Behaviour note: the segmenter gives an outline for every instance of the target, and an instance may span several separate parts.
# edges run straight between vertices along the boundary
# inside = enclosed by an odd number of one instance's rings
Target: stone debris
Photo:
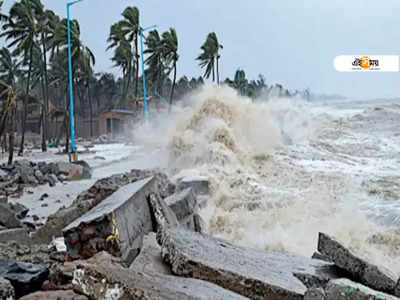
[[[14,241],[21,244],[30,244],[31,242],[28,231],[26,228],[12,228],[14,229],[10,229],[0,230],[0,243],[7,243],[11,241]]]
[[[137,255],[141,248],[143,236],[153,230],[153,225],[148,200],[149,195],[156,190],[156,181],[154,177],[150,177],[122,187],[116,192],[100,203],[91,210],[73,222],[64,229],[63,232],[68,251],[68,256],[73,259],[89,258],[98,252],[105,250],[117,256],[122,256],[124,261],[129,265]]]
[[[173,273],[177,275],[210,281],[230,290],[252,299],[280,299],[284,300],[297,299],[302,299],[307,290],[306,286],[299,278],[302,274],[310,283],[312,278],[315,283],[327,282],[330,278],[335,278],[335,273],[332,265],[321,261],[294,255],[261,251],[239,247],[207,235],[191,232],[182,228],[169,228],[161,233],[162,249],[163,260],[170,265]]]
[[[7,195],[15,197],[19,197],[22,195],[24,187],[34,187],[38,185],[43,185],[48,183],[51,187],[55,186],[57,182],[62,181],[63,176],[71,177],[74,180],[86,179],[91,177],[91,170],[88,164],[84,161],[80,161],[75,163],[61,162],[49,162],[51,163],[41,162],[36,163],[23,159],[21,160],[15,161],[13,165],[8,165],[4,164],[0,166],[0,195]]]
[[[0,299],[8,300],[12,300],[15,299],[15,292],[14,288],[11,284],[9,280],[5,279],[2,277],[0,277]]]
[[[0,204],[0,225],[1,225],[7,228],[17,228],[22,227],[22,223],[20,221],[17,217],[15,213],[8,204]]]
[[[48,277],[49,273],[48,266],[21,262],[14,260],[0,260],[0,276],[10,281],[15,290],[16,296],[18,298],[28,294],[36,291],[40,289],[43,283]]]
[[[122,268],[117,262],[112,262],[111,257],[108,261],[103,258],[108,256],[104,253],[102,261],[95,261],[95,256],[89,261],[81,263],[74,273],[74,277],[73,281],[74,289],[92,299],[131,299],[150,300],[159,299],[174,300],[179,299],[183,300],[188,299],[248,299],[229,291],[211,283],[199,280],[183,278],[154,273],[148,274],[128,269]]]
[[[390,271],[380,266],[377,266],[367,262],[359,257],[350,250],[333,238],[323,233],[320,233],[318,243],[318,251],[323,255],[327,257],[338,267],[350,273],[355,280],[373,289],[397,296],[400,296],[399,292],[396,289],[398,277]]]
[[[22,300],[44,300],[42,299],[51,300],[87,300],[89,299],[85,296],[77,294],[72,290],[57,290],[59,291],[55,291],[37,292],[23,297],[19,299]]]
[[[325,289],[326,296],[323,300],[372,300],[370,299],[379,300],[399,300],[399,298],[380,292],[371,289],[358,283],[356,283],[348,279],[338,279],[329,281]]]

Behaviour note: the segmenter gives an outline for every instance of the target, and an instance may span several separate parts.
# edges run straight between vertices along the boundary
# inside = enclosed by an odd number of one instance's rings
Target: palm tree
[[[131,44],[127,40],[123,31],[122,30],[122,26],[121,21],[114,24],[110,27],[110,33],[107,41],[109,44],[107,50],[114,48],[114,54],[111,60],[114,62],[114,66],[122,69],[123,74],[122,101],[122,105],[125,105],[127,94],[130,86],[130,82],[132,77],[132,72],[133,56]]]
[[[3,131],[7,122],[10,128],[9,141],[9,153],[8,164],[11,165],[13,161],[14,146],[14,142],[16,114],[16,96],[13,87],[0,79],[0,98],[3,103],[1,121],[1,130]],[[2,135],[2,132],[0,132],[0,135]]]
[[[163,81],[165,76],[164,72],[165,68],[163,61],[163,43],[162,39],[157,30],[153,30],[149,32],[145,42],[146,48],[143,54],[149,54],[145,61],[148,68],[145,73],[148,74],[149,81],[154,83],[155,86],[158,93],[162,94],[161,87],[162,89]]]
[[[28,69],[26,89],[24,100],[29,95],[32,66],[32,61],[33,49],[38,32],[37,13],[43,10],[43,6],[39,0],[22,0],[16,3],[11,7],[7,21],[3,26],[3,33],[0,34],[0,37],[4,37],[8,40],[13,40],[7,45],[9,48],[15,46],[14,54],[22,54],[24,58],[24,62],[28,65]],[[24,102],[22,125],[22,132],[21,143],[18,155],[22,155],[24,150],[24,146],[25,126],[27,114],[27,103]]]
[[[140,15],[138,7],[128,7],[122,12],[123,19],[119,22],[121,27],[122,33],[125,37],[128,42],[133,43],[133,47],[135,50],[134,56],[136,66],[135,67],[135,99],[137,102],[138,94],[139,70],[139,59],[140,57],[138,51],[138,37],[140,29],[140,24],[139,17]]]
[[[205,68],[204,78],[209,78],[212,72],[212,79],[215,83],[215,68],[216,66],[217,80],[217,84],[219,84],[219,60],[220,58],[219,49],[223,49],[223,46],[219,42],[215,32],[211,32],[213,33],[209,33],[204,43],[201,47],[202,53],[198,56],[196,60],[200,61],[199,65],[203,68]]]
[[[3,0],[0,0],[0,23],[4,21],[4,22],[7,21],[8,17],[4,14],[1,13],[1,9],[4,2]]]
[[[170,96],[170,102],[169,109],[171,109],[173,98],[176,81],[177,66],[177,62],[179,58],[178,52],[178,40],[176,31],[174,28],[170,28],[170,30],[163,33],[162,36],[162,51],[163,57],[166,61],[166,65],[169,66],[169,70],[168,74],[173,70],[174,74],[173,77],[173,81]]]

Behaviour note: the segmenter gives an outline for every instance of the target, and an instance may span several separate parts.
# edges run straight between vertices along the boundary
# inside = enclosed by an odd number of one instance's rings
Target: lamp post
[[[76,161],[77,159],[75,142],[75,138],[74,115],[74,108],[73,89],[72,66],[71,49],[71,45],[70,12],[70,7],[75,4],[84,0],[76,0],[78,1],[69,2],[66,4],[67,12],[67,27],[68,49],[68,60],[69,82],[69,88],[70,110],[70,126],[71,144],[70,161]]]
[[[144,28],[141,28],[139,32],[140,33],[141,53],[142,74],[143,87],[144,107],[144,116],[146,120],[148,116],[147,96],[146,85],[145,73],[144,64],[144,56],[143,37],[143,33],[146,31],[156,27],[156,25],[155,25]]]

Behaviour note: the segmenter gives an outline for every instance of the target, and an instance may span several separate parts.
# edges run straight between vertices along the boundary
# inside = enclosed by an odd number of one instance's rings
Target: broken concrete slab
[[[177,185],[177,191],[181,191],[184,190],[188,188],[192,188],[195,195],[206,195],[210,194],[210,186],[208,178],[203,176],[188,176],[180,179]]]
[[[318,243],[318,251],[323,255],[327,256],[336,266],[345,270],[353,276],[353,279],[375,290],[398,296],[400,296],[396,290],[397,280],[397,276],[390,271],[382,267],[374,265],[360,258],[349,249],[345,247],[339,242],[333,238],[323,233],[320,233]]]
[[[162,242],[162,255],[165,262],[171,265],[173,273],[177,275],[210,281],[235,292],[252,299],[272,299],[281,300],[302,299],[308,287],[298,279],[302,273],[309,282],[313,277],[316,282],[326,282],[330,279],[335,277],[333,265],[321,261],[294,255],[249,249],[237,246],[210,236],[189,231],[177,227],[168,229],[162,232],[159,238]]]
[[[77,294],[72,290],[60,290],[56,291],[36,292],[35,293],[27,295],[19,299],[22,300],[44,300],[42,299],[51,300],[87,300],[89,299],[85,296]]]
[[[0,278],[0,299],[8,300],[12,300],[15,299],[15,291],[13,286],[11,285],[10,281],[1,277]]]
[[[193,189],[189,187],[166,198],[165,201],[175,214],[179,221],[181,221],[195,213],[195,209],[197,205],[196,195],[194,194]]]
[[[183,299],[239,299],[248,299],[229,291],[211,283],[199,280],[183,278],[153,273],[148,274],[123,268],[117,264],[110,262],[93,262],[92,258],[90,262],[82,262],[79,267],[75,270],[73,283],[74,289],[92,299],[138,299],[142,300],[165,299],[170,300]]]
[[[195,214],[193,215],[194,227],[194,231],[200,233],[206,233],[207,229],[207,226],[205,222],[199,214]]]
[[[173,226],[179,226],[180,224],[176,216],[169,206],[165,202],[159,195],[155,193],[151,193],[148,197],[151,211],[151,215],[154,219],[155,223],[153,226],[154,231],[161,230],[166,227]]]
[[[347,279],[338,279],[329,281],[325,289],[326,298],[323,299],[328,300],[369,300],[373,299],[390,300],[399,300],[399,298],[380,292],[371,289],[365,286]]]
[[[29,245],[31,242],[28,231],[26,228],[14,228],[12,229],[1,230],[0,233],[0,243],[7,243],[13,241],[17,242],[17,243],[25,245]]]
[[[142,245],[142,237],[153,230],[153,224],[149,204],[147,199],[150,194],[156,192],[155,179],[153,176],[124,186],[79,218],[66,227],[63,232],[68,251],[69,257],[73,259],[86,258],[91,257],[98,252],[105,250],[117,256],[122,256],[126,264],[129,265],[139,252]]]
[[[0,260],[0,276],[10,281],[15,290],[16,296],[18,298],[33,292],[40,290],[43,283],[48,277],[49,273],[47,266],[43,265],[27,263],[14,260]]]
[[[172,274],[169,266],[164,263],[161,256],[161,248],[157,242],[155,233],[150,233],[144,237],[143,241],[143,245],[139,255],[133,262],[129,268],[137,272],[141,272],[149,274],[154,273],[160,274],[171,275]]]

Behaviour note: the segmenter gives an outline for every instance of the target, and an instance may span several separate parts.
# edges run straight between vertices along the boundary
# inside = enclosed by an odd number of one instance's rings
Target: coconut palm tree
[[[0,121],[1,125],[1,130],[3,131],[8,122],[10,130],[9,139],[9,153],[8,164],[11,165],[13,161],[14,145],[14,141],[16,117],[16,107],[17,99],[13,87],[0,79],[0,99],[3,103],[1,119]],[[1,131],[0,135],[2,135]]]
[[[148,77],[150,82],[153,82],[158,92],[162,94],[161,87],[162,89],[163,82],[165,75],[165,67],[163,61],[163,44],[162,39],[157,30],[153,30],[149,32],[145,42],[146,48],[143,54],[149,54],[145,61],[145,62],[148,67],[146,73]]]
[[[24,61],[28,66],[26,90],[24,99],[27,99],[30,89],[30,83],[32,67],[32,62],[33,48],[36,42],[36,39],[38,35],[38,30],[37,13],[43,10],[43,6],[39,0],[22,0],[16,3],[11,7],[7,21],[3,26],[3,31],[0,35],[0,37],[5,37],[7,41],[12,40],[7,46],[9,47],[15,47],[14,54],[23,56]],[[22,123],[22,132],[21,143],[18,155],[22,155],[24,150],[24,146],[25,126],[27,114],[26,103],[24,103]]]
[[[107,41],[109,45],[106,50],[114,49],[114,54],[111,60],[114,62],[114,66],[122,69],[123,76],[122,99],[121,98],[122,105],[125,105],[127,94],[129,89],[132,76],[133,60],[134,55],[132,51],[132,47],[130,43],[126,38],[124,33],[122,30],[122,26],[121,21],[113,24],[110,28],[110,33]]]
[[[204,43],[201,47],[202,53],[198,56],[196,60],[200,61],[199,64],[201,68],[205,68],[204,78],[209,78],[212,73],[212,79],[215,83],[215,69],[216,67],[217,79],[217,84],[219,84],[219,61],[220,57],[219,50],[224,48],[219,42],[215,32],[211,32],[213,33],[209,33]]]
[[[171,109],[176,81],[177,66],[177,62],[179,58],[178,51],[178,39],[176,31],[174,28],[170,28],[170,29],[162,34],[162,53],[163,57],[166,62],[166,64],[169,68],[168,75],[172,71],[174,72],[173,79],[170,96],[170,102],[169,109]]]
[[[139,19],[140,15],[138,7],[128,7],[122,12],[123,19],[119,22],[121,27],[122,33],[127,41],[133,44],[131,49],[134,49],[133,57],[135,64],[135,99],[137,102],[138,94],[139,70],[139,58],[140,58],[138,50],[138,39],[140,28],[140,23]]]

